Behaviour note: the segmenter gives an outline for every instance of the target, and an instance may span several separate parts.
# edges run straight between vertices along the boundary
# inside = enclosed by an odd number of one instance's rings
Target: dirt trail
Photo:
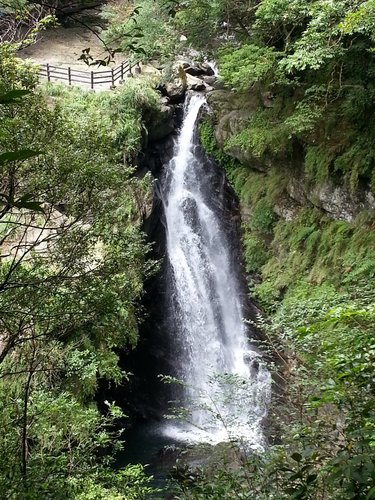
[[[90,53],[96,58],[103,58],[108,55],[98,37],[91,31],[83,26],[75,26],[73,27],[60,27],[43,32],[41,39],[36,43],[19,52],[18,56],[24,59],[30,59],[39,64],[44,64],[48,63],[52,65],[66,67],[70,66],[73,69],[88,69],[87,65],[82,61],[78,61],[83,49],[90,47]],[[118,64],[121,60],[121,55],[117,55],[117,59],[114,64]]]
[[[116,54],[113,62],[106,68],[99,68],[95,66],[90,67],[83,61],[78,60],[84,49],[90,48],[90,53],[94,59],[103,59],[108,57],[108,53],[100,39],[95,34],[92,30],[82,25],[75,24],[74,26],[53,28],[43,32],[40,39],[34,44],[19,52],[18,55],[21,59],[30,60],[35,63],[43,65],[48,63],[51,66],[66,68],[87,72],[87,83],[74,81],[73,86],[79,86],[86,89],[90,88],[90,75],[91,71],[102,71],[119,65],[124,59],[123,54]],[[112,83],[101,83],[95,82],[95,90],[109,90]],[[62,82],[61,80],[52,77],[51,82]]]

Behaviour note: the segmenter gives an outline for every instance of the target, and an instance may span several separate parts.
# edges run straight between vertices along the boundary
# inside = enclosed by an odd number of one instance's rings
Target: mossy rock
[[[225,90],[216,90],[209,93],[207,100],[213,112],[215,120],[215,138],[219,147],[225,150],[227,154],[239,161],[243,165],[263,171],[267,170],[271,166],[265,157],[261,160],[242,147],[233,145],[227,146],[230,139],[242,131],[247,125],[256,112],[262,104],[261,94],[257,92],[243,94],[235,93]]]
[[[205,444],[192,445],[182,450],[176,462],[176,467],[183,469],[195,470],[203,467],[208,474],[213,474],[218,470],[224,469],[234,470],[242,468],[244,459],[243,454],[239,448],[234,443],[223,442],[215,445]]]

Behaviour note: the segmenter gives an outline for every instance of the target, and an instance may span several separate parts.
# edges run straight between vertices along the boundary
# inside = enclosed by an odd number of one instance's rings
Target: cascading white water
[[[192,96],[186,109],[183,124],[175,149],[175,155],[168,165],[163,196],[167,237],[167,250],[173,283],[171,284],[174,321],[174,342],[179,369],[178,375],[184,382],[184,405],[190,412],[190,426],[186,424],[182,426],[171,424],[167,427],[166,432],[191,441],[197,440],[215,442],[236,438],[244,439],[254,448],[261,448],[263,443],[261,426],[270,396],[270,374],[263,366],[260,355],[248,345],[238,284],[231,257],[231,247],[213,203],[218,194],[210,184],[202,181],[207,166],[202,164],[197,155],[194,132],[199,111],[206,101],[202,96]]]

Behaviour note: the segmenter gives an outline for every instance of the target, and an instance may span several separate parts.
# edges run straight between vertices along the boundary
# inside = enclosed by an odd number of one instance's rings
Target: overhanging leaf
[[[30,94],[29,90],[20,89],[17,89],[9,91],[2,95],[0,95],[0,104],[7,104],[16,103],[20,101],[24,96]]]
[[[41,207],[41,202],[35,201],[26,201],[22,202],[23,201],[17,201],[13,203],[14,207],[22,209],[22,208],[39,212],[44,212],[42,205]]]
[[[43,153],[40,151],[36,151],[28,149],[23,149],[23,150],[1,153],[0,156],[0,165],[8,162],[21,161],[25,160],[39,155]]]

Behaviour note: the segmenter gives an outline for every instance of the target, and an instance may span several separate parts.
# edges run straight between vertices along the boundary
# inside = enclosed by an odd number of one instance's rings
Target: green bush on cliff
[[[142,145],[142,136],[145,124],[152,114],[157,112],[160,107],[159,95],[146,78],[143,79],[129,79],[114,91],[94,93],[88,92],[77,87],[69,88],[63,85],[50,85],[46,87],[47,95],[57,98],[55,102],[65,115],[70,118],[77,128],[84,126],[86,115],[90,115],[90,122],[97,129],[103,143],[108,142],[108,152],[112,157],[122,159],[124,155],[130,158],[139,152]]]
[[[261,238],[253,234],[249,231],[250,232],[245,233],[243,241],[244,247],[244,251],[246,270],[249,273],[260,273],[262,266],[267,262],[270,257],[270,254],[267,247],[264,242]]]
[[[231,171],[237,164],[236,160],[234,159],[217,146],[216,140],[214,134],[214,129],[212,125],[209,120],[204,120],[199,125],[199,134],[200,142],[202,146],[206,153],[210,155],[224,168],[229,176]]]
[[[371,12],[372,4],[368,2],[360,6],[351,0],[329,3],[318,0],[308,3],[304,1],[282,2],[274,0],[259,2],[258,8],[254,8],[255,17],[249,27],[251,44],[225,46],[219,58],[222,79],[228,86],[257,93],[269,93],[272,102],[264,109],[260,108],[243,130],[230,138],[227,149],[239,145],[247,154],[259,157],[267,152],[277,158],[280,153],[291,153],[294,139],[298,139],[300,144],[320,151],[320,164],[325,156],[328,160],[322,168],[340,173],[354,190],[361,178],[373,184],[374,162],[372,149],[374,127],[366,125],[373,122],[374,117],[373,102],[374,88],[372,76],[375,70],[375,63],[371,30],[372,22],[365,19],[365,12]],[[306,160],[311,174],[311,154]]]
[[[263,82],[272,81],[272,78],[276,64],[276,60],[277,54],[273,48],[265,47],[261,47],[254,45],[243,45],[239,48],[226,49],[220,57],[220,74],[224,81],[234,89],[238,91],[249,90],[257,82]]]
[[[268,234],[272,232],[272,228],[276,220],[276,216],[271,205],[263,197],[259,202],[255,204],[251,214],[250,221],[251,227],[255,232],[259,232],[264,234]]]
[[[274,255],[263,268],[264,284],[255,289],[255,293],[263,295],[262,291],[268,282],[272,283],[274,288],[281,290],[293,285],[297,277],[307,278],[313,283],[330,282],[338,286],[354,283],[365,278],[373,279],[375,275],[375,237],[371,229],[373,222],[371,215],[367,220],[361,217],[352,223],[331,220],[316,212],[311,213],[308,209],[301,212],[298,218],[290,223],[280,220],[274,225],[274,238],[271,246]],[[271,303],[263,302],[264,307],[275,307],[271,299]]]

